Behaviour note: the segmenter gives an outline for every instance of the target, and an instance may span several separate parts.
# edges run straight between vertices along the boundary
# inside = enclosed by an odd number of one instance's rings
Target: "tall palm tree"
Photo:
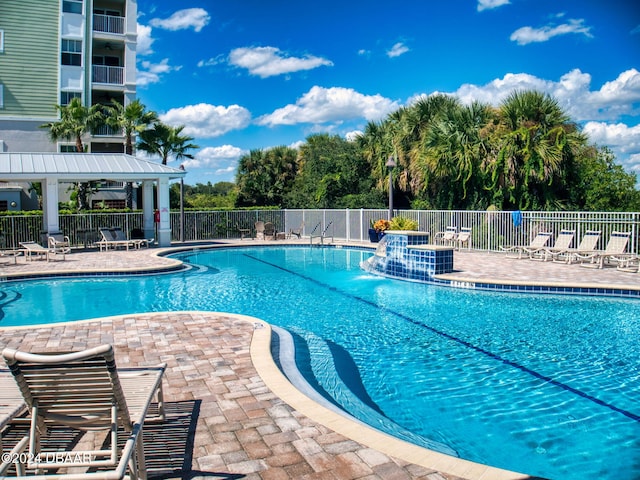
[[[104,107],[106,114],[106,124],[114,129],[123,131],[125,138],[125,153],[128,155],[133,155],[133,139],[150,125],[157,121],[158,117],[156,113],[152,111],[146,111],[146,107],[137,99],[124,106],[113,98],[112,104]],[[131,209],[133,204],[133,190],[131,182],[127,182],[125,187],[126,199],[126,207]]]
[[[578,128],[562,110],[555,99],[548,95],[535,91],[513,92],[502,104],[500,108],[501,123],[503,130],[500,135],[497,153],[490,166],[492,173],[493,189],[501,193],[503,200],[502,208],[548,208],[564,187],[563,176],[573,160],[575,149],[585,141]]]
[[[75,146],[78,153],[84,153],[84,146],[82,137],[98,126],[103,122],[103,115],[101,111],[101,106],[98,104],[87,107],[83,105],[80,98],[73,98],[68,105],[55,105],[59,113],[60,120],[41,125],[40,127],[49,129],[49,137],[54,142],[63,139],[70,141],[75,141]],[[81,210],[88,208],[87,200],[88,190],[88,184],[83,182],[78,185],[78,208]]]
[[[181,133],[185,126],[172,127],[161,122],[155,122],[152,128],[141,131],[139,137],[137,148],[153,155],[157,155],[161,157],[163,165],[166,165],[171,156],[175,160],[180,160],[184,158],[194,159],[193,155],[187,153],[188,150],[200,148],[197,144],[190,143],[194,138]]]

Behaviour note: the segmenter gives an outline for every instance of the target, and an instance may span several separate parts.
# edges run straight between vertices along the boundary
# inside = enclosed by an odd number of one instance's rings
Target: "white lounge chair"
[[[52,255],[62,255],[62,259],[64,260],[64,253],[52,251],[51,249],[44,247],[36,242],[32,241],[26,241],[19,243],[22,248],[25,255],[26,260],[29,261],[33,260],[34,258],[39,259],[45,259],[49,262],[52,258]]]
[[[110,248],[116,249],[120,247],[126,248],[127,251],[131,247],[135,247],[135,242],[126,239],[118,238],[117,234],[114,228],[100,228],[99,231],[103,239],[95,243],[97,243],[101,251],[106,251]]]
[[[629,260],[632,256],[625,253],[631,232],[623,232],[613,231],[606,246],[604,251],[596,251],[588,252],[583,254],[579,253],[574,254],[574,259],[582,262],[581,266],[596,268],[603,268],[606,262],[611,262],[619,264],[623,264]]]
[[[434,237],[434,241],[443,245],[454,245],[457,239],[458,231],[457,227],[453,226],[447,226],[445,230],[441,232],[437,232]]]
[[[587,254],[595,251],[601,236],[601,231],[597,230],[587,230],[583,236],[579,245],[575,248],[567,248],[563,250],[555,251],[551,253],[552,261],[562,263],[572,263],[576,254]]]
[[[29,470],[39,472],[67,467],[80,468],[107,468],[108,472],[102,471],[79,473],[59,473],[50,478],[63,479],[101,479],[146,478],[146,470],[142,436],[143,425],[152,401],[157,397],[159,412],[163,416],[162,379],[166,365],[146,368],[116,369],[112,345],[102,345],[94,348],[78,352],[51,354],[38,354],[23,352],[8,348],[3,350],[2,355],[10,369],[29,409],[30,425],[29,436],[18,443],[27,451],[19,455],[3,457],[2,469],[6,470],[9,462],[14,462],[18,473],[17,478],[34,478],[23,473]],[[110,446],[99,449],[64,451],[51,456],[40,450],[40,437],[53,425],[79,430],[110,431]]]
[[[517,259],[528,258],[542,251],[546,246],[553,234],[550,232],[538,232],[536,236],[528,246],[512,246],[506,247],[500,246],[501,250],[505,251],[508,258],[515,258]]]
[[[571,247],[575,234],[575,230],[562,229],[558,235],[554,244],[553,247],[545,247],[540,250],[533,252],[530,258],[534,260],[538,260],[543,261],[552,260],[554,254],[565,251]]]
[[[289,230],[288,238],[293,238],[291,237],[296,236],[299,240],[301,237],[303,232],[304,226],[304,222],[301,222],[300,226],[296,229],[293,229],[293,228]]]
[[[460,232],[458,233],[455,241],[457,245],[459,251],[463,245],[467,245],[467,248],[470,248],[471,244],[471,239],[472,227],[461,227]]]

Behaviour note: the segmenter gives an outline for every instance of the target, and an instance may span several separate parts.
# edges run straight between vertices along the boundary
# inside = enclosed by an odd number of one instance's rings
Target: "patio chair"
[[[551,252],[551,259],[553,262],[564,263],[572,263],[575,254],[587,254],[596,250],[596,248],[601,236],[601,230],[587,230],[583,236],[579,245],[575,248],[568,248],[561,250]]]
[[[553,247],[546,247],[533,253],[530,257],[533,260],[545,261],[552,260],[555,253],[566,251],[572,244],[575,234],[575,230],[562,229],[558,235],[554,244]]]
[[[301,237],[303,232],[304,226],[304,222],[301,222],[300,226],[296,229],[293,229],[293,228],[289,230],[288,238],[292,238],[295,235],[299,240]]]
[[[553,234],[550,232],[538,232],[529,245],[525,246],[512,246],[506,247],[500,246],[499,248],[506,253],[507,258],[513,258],[517,259],[528,258],[544,249],[551,238]]]
[[[240,239],[243,240],[245,236],[247,236],[251,237],[251,229],[249,228],[244,228],[240,227],[239,223],[236,223],[236,228],[240,234]]]
[[[457,246],[458,250],[460,250],[464,244],[470,249],[471,245],[471,239],[472,227],[461,227],[460,231],[457,236],[455,242]]]
[[[267,240],[275,240],[276,238],[276,230],[275,225],[271,222],[266,222],[264,225],[264,239]]]
[[[48,244],[49,250],[55,254],[66,254],[71,252],[70,240],[69,237],[61,233],[52,233],[48,235]]]
[[[56,470],[65,467],[73,467],[74,473],[58,473],[52,478],[89,479],[93,477],[103,479],[146,478],[146,470],[142,436],[143,425],[152,401],[157,398],[159,415],[163,417],[162,379],[166,365],[144,368],[116,369],[113,347],[108,344],[78,352],[34,354],[6,348],[1,353],[11,371],[29,409],[30,423],[29,435],[21,443],[26,451],[13,457],[3,458],[3,467],[6,471],[8,461],[16,463],[16,472]],[[61,427],[82,431],[92,430],[110,432],[110,441],[101,449],[81,450],[82,446],[72,451],[57,451],[53,454],[41,451],[40,439],[48,430],[50,438],[54,433],[52,427]],[[108,472],[102,471],[81,474],[75,473],[76,467],[108,468]],[[24,474],[20,478],[33,478]]]
[[[611,234],[604,251],[595,251],[584,253],[574,253],[574,259],[582,262],[581,266],[596,268],[603,268],[605,263],[613,262],[619,264],[624,264],[633,256],[625,253],[631,232],[623,232],[613,231]]]
[[[265,228],[265,222],[261,221],[256,221],[255,224],[256,239],[260,240],[264,240],[265,238],[264,232]]]
[[[435,233],[434,239],[436,243],[440,243],[444,245],[454,245],[456,241],[458,233],[457,227],[453,226],[447,226],[445,231]]]

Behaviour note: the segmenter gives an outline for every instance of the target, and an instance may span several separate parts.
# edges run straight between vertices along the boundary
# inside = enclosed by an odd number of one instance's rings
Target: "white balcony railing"
[[[124,23],[125,18],[116,16],[99,14],[93,14],[93,30],[97,32],[102,32],[116,34],[124,34]]]
[[[119,67],[98,65],[94,65],[92,71],[92,81],[95,83],[107,84],[116,85],[124,85],[124,67]]]
[[[102,125],[92,130],[93,136],[110,137],[124,137],[124,131],[121,129],[115,129],[110,127],[106,125]]]

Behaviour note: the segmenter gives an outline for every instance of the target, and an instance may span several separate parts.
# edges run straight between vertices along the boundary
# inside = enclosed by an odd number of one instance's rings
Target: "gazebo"
[[[86,182],[100,180],[110,180],[128,182],[142,182],[143,228],[146,236],[155,236],[153,185],[157,185],[157,205],[160,215],[157,233],[158,246],[169,246],[171,242],[171,233],[169,209],[169,180],[182,178],[186,175],[185,171],[125,154],[61,153],[0,153],[0,180],[10,182],[42,182],[43,216],[43,230],[47,232],[59,232],[58,187],[59,182]]]

